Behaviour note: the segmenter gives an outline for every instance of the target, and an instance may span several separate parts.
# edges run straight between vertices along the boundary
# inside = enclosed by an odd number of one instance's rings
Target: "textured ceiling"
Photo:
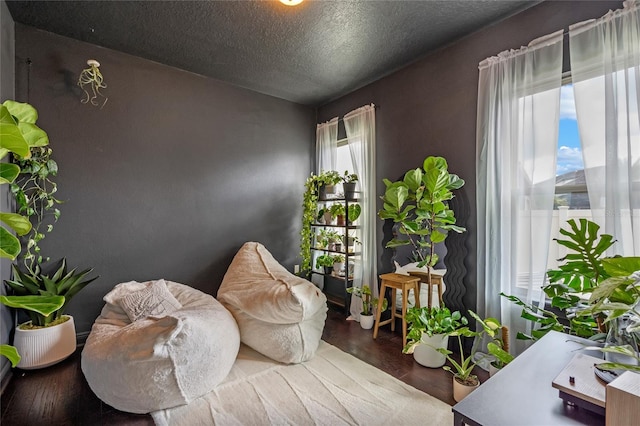
[[[307,105],[318,106],[376,80],[426,55],[431,51],[533,5],[539,1],[456,1],[306,1],[295,7],[288,7],[274,0],[266,1],[6,1],[14,21],[58,34],[156,61],[280,98]]]

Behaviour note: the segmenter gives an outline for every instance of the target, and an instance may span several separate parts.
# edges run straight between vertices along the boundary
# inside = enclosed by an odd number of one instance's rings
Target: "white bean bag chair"
[[[312,358],[317,350],[322,334],[327,314],[326,296],[312,283],[289,272],[277,262],[264,246],[256,242],[246,242],[235,256],[225,275],[216,297],[234,316],[239,326],[241,341],[255,350],[270,358],[283,363],[299,363]]]
[[[104,297],[105,304],[88,337],[82,353],[81,368],[91,389],[104,402],[119,410],[134,413],[145,413],[186,404],[214,389],[228,374],[237,356],[240,344],[239,331],[236,323],[229,311],[210,295],[185,285],[162,280],[141,283],[133,281],[119,284]]]

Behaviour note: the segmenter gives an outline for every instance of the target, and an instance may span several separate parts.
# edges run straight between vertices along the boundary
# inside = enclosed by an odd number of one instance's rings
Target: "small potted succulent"
[[[361,298],[362,302],[362,310],[360,314],[360,324],[363,329],[370,329],[373,327],[374,319],[373,309],[379,304],[379,299],[372,296],[371,288],[367,285],[363,285],[362,287],[351,287],[347,288],[347,292]],[[383,301],[381,313],[385,311],[388,306],[388,302],[386,298],[382,298]]]

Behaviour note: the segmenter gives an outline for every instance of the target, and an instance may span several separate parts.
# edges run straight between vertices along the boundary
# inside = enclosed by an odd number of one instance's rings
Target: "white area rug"
[[[156,425],[237,425],[250,426],[273,425],[356,425],[371,426],[387,424],[404,425],[452,425],[453,417],[450,406],[402,382],[381,370],[369,365],[325,342],[321,341],[315,357],[307,362],[291,365],[280,364],[263,356],[243,344],[237,359],[228,377],[213,391],[187,405],[151,413]]]

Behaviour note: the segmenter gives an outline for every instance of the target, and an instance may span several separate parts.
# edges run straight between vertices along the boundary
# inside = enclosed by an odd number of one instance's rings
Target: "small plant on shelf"
[[[344,216],[346,212],[344,204],[340,203],[334,203],[329,208],[332,215],[335,219],[335,217]]]
[[[316,258],[315,267],[320,270],[324,269],[324,272],[329,274],[333,268],[334,261],[334,257],[332,255],[328,254],[322,254]]]
[[[358,175],[355,173],[349,173],[348,170],[346,170],[342,178],[343,183],[348,183],[346,184],[354,183],[358,181]]]

